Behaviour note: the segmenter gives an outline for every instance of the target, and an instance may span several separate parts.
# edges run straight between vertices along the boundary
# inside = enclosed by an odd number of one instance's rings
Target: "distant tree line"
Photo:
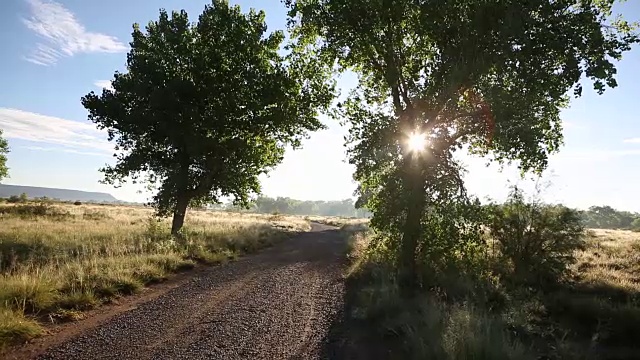
[[[333,216],[364,218],[370,216],[370,212],[365,209],[357,209],[353,200],[348,199],[333,201],[327,201],[319,200],[315,201],[307,200],[298,200],[286,197],[279,197],[275,198],[260,196],[250,204],[248,209],[235,206],[232,203],[224,204],[214,207],[218,210],[224,210],[245,211],[259,213],[302,215]]]
[[[608,206],[591,206],[588,210],[582,211],[581,214],[585,227],[589,228],[604,229],[625,229],[640,230],[640,213],[634,213],[626,211],[620,211]]]

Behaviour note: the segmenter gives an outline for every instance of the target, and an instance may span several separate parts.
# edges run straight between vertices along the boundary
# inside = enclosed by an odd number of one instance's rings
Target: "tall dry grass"
[[[156,220],[150,208],[137,207],[86,205],[79,206],[58,204],[30,203],[30,204],[0,204],[0,347],[36,336],[43,332],[40,321],[57,321],[81,318],[83,310],[91,309],[118,296],[135,293],[145,285],[163,280],[171,273],[193,267],[197,262],[210,263],[224,262],[239,255],[256,251],[295,232],[309,230],[308,222],[297,217],[193,211],[188,213],[182,238],[171,238],[169,220]]]
[[[386,345],[380,347],[392,350],[388,358],[473,359],[526,359],[541,358],[576,359],[633,359],[640,351],[637,335],[640,331],[640,233],[616,230],[587,230],[586,247],[575,252],[577,262],[572,265],[569,279],[543,292],[530,288],[508,288],[500,284],[499,278],[490,276],[486,279],[496,282],[489,289],[491,293],[478,293],[467,299],[452,301],[430,291],[412,300],[403,299],[399,294],[392,265],[376,258],[376,252],[366,251],[373,233],[361,227],[344,226],[345,234],[349,238],[351,266],[347,272],[351,320],[372,337],[365,341]],[[443,288],[467,287],[472,288],[488,288],[484,283],[464,284],[465,279],[452,279]]]
[[[545,310],[554,320],[559,333],[575,334],[566,351],[586,357],[593,353],[599,354],[596,358],[605,359],[636,358],[640,350],[640,345],[637,340],[640,333],[640,233],[622,230],[605,230],[596,229],[588,231],[586,240],[587,246],[585,250],[576,252],[577,261],[573,268],[574,279],[556,291],[545,296]]]

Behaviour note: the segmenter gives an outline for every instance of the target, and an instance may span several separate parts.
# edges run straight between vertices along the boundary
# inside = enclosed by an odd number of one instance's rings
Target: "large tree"
[[[416,284],[416,253],[430,251],[437,256],[456,252],[455,244],[448,248],[432,242],[434,238],[454,238],[465,234],[465,221],[451,222],[449,216],[469,216],[462,204],[468,203],[454,152],[462,148],[500,162],[515,161],[523,171],[541,171],[546,167],[548,155],[558,150],[562,143],[561,109],[567,105],[571,95],[581,96],[583,77],[589,79],[598,93],[616,85],[614,62],[638,40],[630,24],[612,15],[613,0],[543,0],[523,1],[501,0],[284,0],[290,10],[290,29],[301,44],[322,43],[322,57],[328,66],[338,65],[359,74],[359,82],[351,95],[337,111],[337,116],[350,122],[349,148],[351,163],[356,165],[355,177],[360,183],[360,202],[374,211],[372,225],[397,240],[402,283],[407,290]]]
[[[9,152],[8,142],[2,137],[2,131],[0,128],[0,181],[1,181],[8,176],[8,169],[6,165],[7,159],[7,155]]]
[[[332,88],[323,75],[313,65],[314,60],[293,49],[283,56],[279,53],[285,35],[280,31],[267,33],[264,11],[243,13],[238,6],[230,6],[226,0],[214,0],[211,5],[207,5],[196,23],[190,23],[186,11],[168,13],[162,9],[158,20],[150,22],[143,31],[134,23],[126,73],[116,72],[111,83],[113,89],[104,89],[101,94],[88,93],[81,102],[89,112],[89,119],[108,132],[109,140],[115,142],[117,163],[103,169],[106,182],[118,185],[129,178],[145,181],[156,189],[153,201],[159,215],[173,214],[172,233],[176,233],[182,228],[187,208],[190,204],[219,201],[222,196],[232,196],[238,204],[246,204],[250,195],[260,191],[258,176],[281,162],[286,146],[297,147],[308,132],[323,128],[317,114],[332,100]]]

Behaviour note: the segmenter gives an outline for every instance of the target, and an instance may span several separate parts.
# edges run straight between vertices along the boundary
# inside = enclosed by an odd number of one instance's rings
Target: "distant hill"
[[[57,199],[65,201],[100,202],[118,202],[120,201],[108,193],[88,192],[75,190],[52,188],[32,187],[28,186],[8,185],[0,184],[0,198],[7,198],[11,196],[18,196],[23,193],[26,193],[29,198],[47,197],[53,199]]]

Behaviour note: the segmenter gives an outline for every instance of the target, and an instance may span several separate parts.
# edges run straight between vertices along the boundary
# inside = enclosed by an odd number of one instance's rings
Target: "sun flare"
[[[414,132],[409,136],[408,141],[408,146],[410,151],[415,152],[420,152],[424,150],[427,144],[427,139],[425,134],[423,133]]]

